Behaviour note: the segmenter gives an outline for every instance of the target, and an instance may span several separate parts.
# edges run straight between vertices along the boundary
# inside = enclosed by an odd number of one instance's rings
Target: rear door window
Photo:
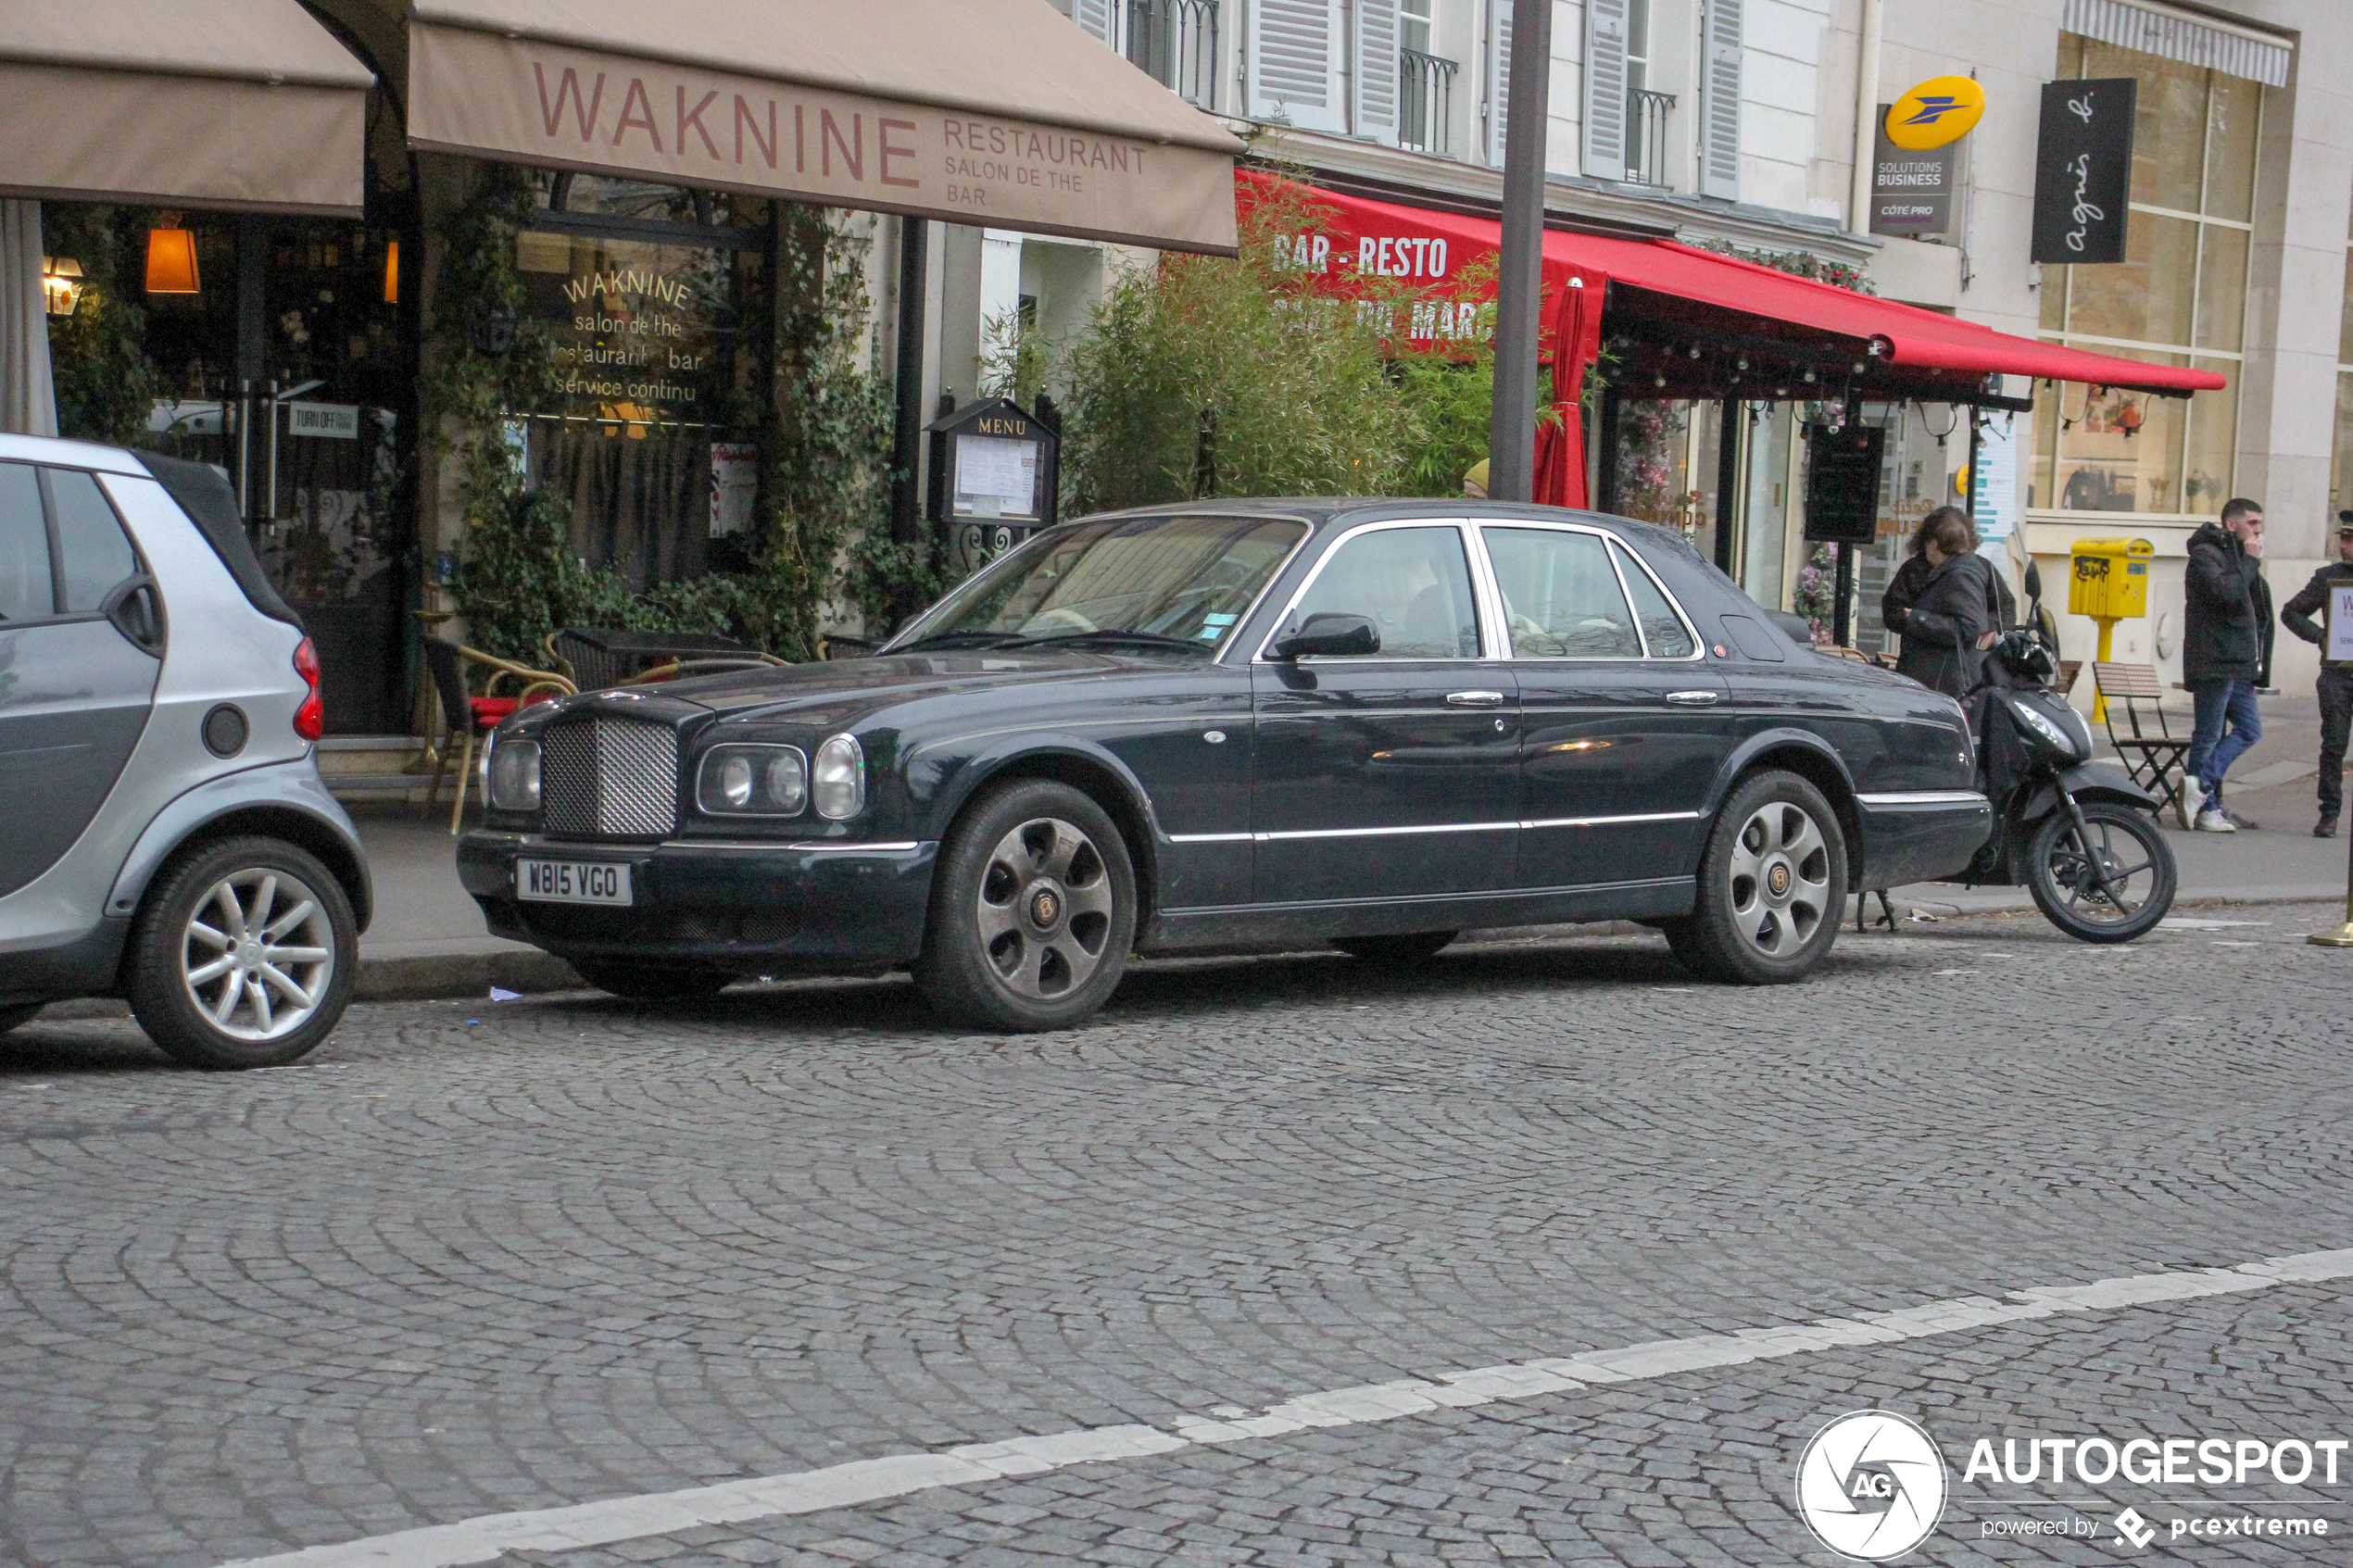
[[[0,624],[42,619],[56,613],[48,537],[36,472],[31,465],[0,462]]]
[[[119,520],[93,474],[78,470],[51,470],[49,475],[65,599],[62,608],[67,614],[99,611],[109,591],[138,571],[137,557]]]
[[[1696,653],[1696,644],[1681,617],[1643,567],[1620,546],[1612,546],[1631,595],[1650,657],[1659,659],[1686,659]]]
[[[1642,650],[1630,611],[1603,539],[1599,535],[1557,530],[1488,526],[1482,531],[1504,607],[1514,657],[1524,659],[1567,658],[1640,658]]]

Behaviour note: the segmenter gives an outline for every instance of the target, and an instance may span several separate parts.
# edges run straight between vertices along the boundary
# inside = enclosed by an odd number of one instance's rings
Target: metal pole
[[[1720,420],[1714,559],[1717,566],[1729,576],[1734,576],[1739,558],[1734,533],[1742,509],[1739,504],[1741,436],[1745,405],[1740,400],[1729,397],[1719,401]]]
[[[1855,582],[1854,545],[1842,542],[1832,546],[1837,554],[1834,581],[1835,604],[1833,621],[1834,642],[1840,647],[1853,646],[1853,603]]]
[[[1493,403],[1491,417],[1489,495],[1494,499],[1521,502],[1532,500],[1536,388],[1539,351],[1552,0],[1512,0],[1513,34],[1509,73]],[[1573,401],[1577,390],[1570,386],[1555,393]]]
[[[891,534],[895,543],[911,543],[922,537],[918,474],[923,418],[922,379],[927,267],[926,247],[928,220],[913,216],[902,217],[898,282],[896,396],[891,505]]]

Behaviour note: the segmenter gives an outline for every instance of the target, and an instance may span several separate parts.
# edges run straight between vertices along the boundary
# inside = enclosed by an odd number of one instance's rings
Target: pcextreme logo
[[[1982,87],[1972,79],[1961,76],[1944,76],[1924,81],[1909,90],[1890,107],[1884,126],[1891,144],[1906,150],[1926,150],[1956,141],[1975,128],[1987,104]]]
[[[1802,1516],[1819,1539],[1835,1553],[1858,1561],[1881,1562],[1904,1555],[1923,1541],[1939,1523],[1946,1501],[1948,1476],[1941,1452],[1923,1428],[1899,1414],[1867,1409],[1840,1416],[1818,1430],[1801,1454],[1796,1477],[1796,1501]]]

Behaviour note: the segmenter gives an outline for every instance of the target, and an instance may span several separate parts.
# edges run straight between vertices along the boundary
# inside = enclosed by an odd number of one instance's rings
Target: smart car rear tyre
[[[1785,984],[1802,979],[1817,968],[1834,944],[1845,899],[1846,848],[1839,819],[1817,786],[1795,773],[1777,770],[1759,772],[1738,784],[1719,810],[1700,865],[1694,911],[1685,923],[1667,926],[1669,944],[1681,962],[1707,977],[1741,985]]]
[[[1435,957],[1459,935],[1458,930],[1384,935],[1330,938],[1330,945],[1343,953],[1361,960],[1397,965],[1416,964]]]
[[[252,835],[198,847],[170,862],[151,885],[133,928],[129,949],[129,1000],[136,1019],[157,1046],[184,1065],[220,1071],[280,1065],[303,1058],[333,1030],[347,1007],[356,979],[358,935],[348,897],[333,875],[309,852],[283,841]]]
[[[652,1001],[698,999],[717,995],[736,978],[730,972],[692,965],[639,963],[625,960],[574,959],[572,964],[591,985],[627,999]]]
[[[928,1004],[946,1017],[985,1028],[1011,1033],[1061,1029],[1078,1023],[1097,1010],[1118,985],[1134,937],[1137,905],[1133,871],[1125,842],[1109,813],[1081,791],[1051,781],[1022,780],[989,788],[966,808],[949,834],[936,869],[924,950],[915,966],[916,984]]]

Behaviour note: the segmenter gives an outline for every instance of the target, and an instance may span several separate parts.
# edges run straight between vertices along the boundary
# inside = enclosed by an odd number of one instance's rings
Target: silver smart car
[[[58,440],[0,435],[0,1034],[28,1021],[47,1002],[82,996],[124,996],[148,1035],[180,1062],[216,1069],[278,1065],[307,1054],[334,1025],[349,1000],[371,896],[366,863],[350,822],[321,784],[312,752],[324,722],[315,655],[298,620],[264,578],[226,483],[211,469],[145,454]]]

